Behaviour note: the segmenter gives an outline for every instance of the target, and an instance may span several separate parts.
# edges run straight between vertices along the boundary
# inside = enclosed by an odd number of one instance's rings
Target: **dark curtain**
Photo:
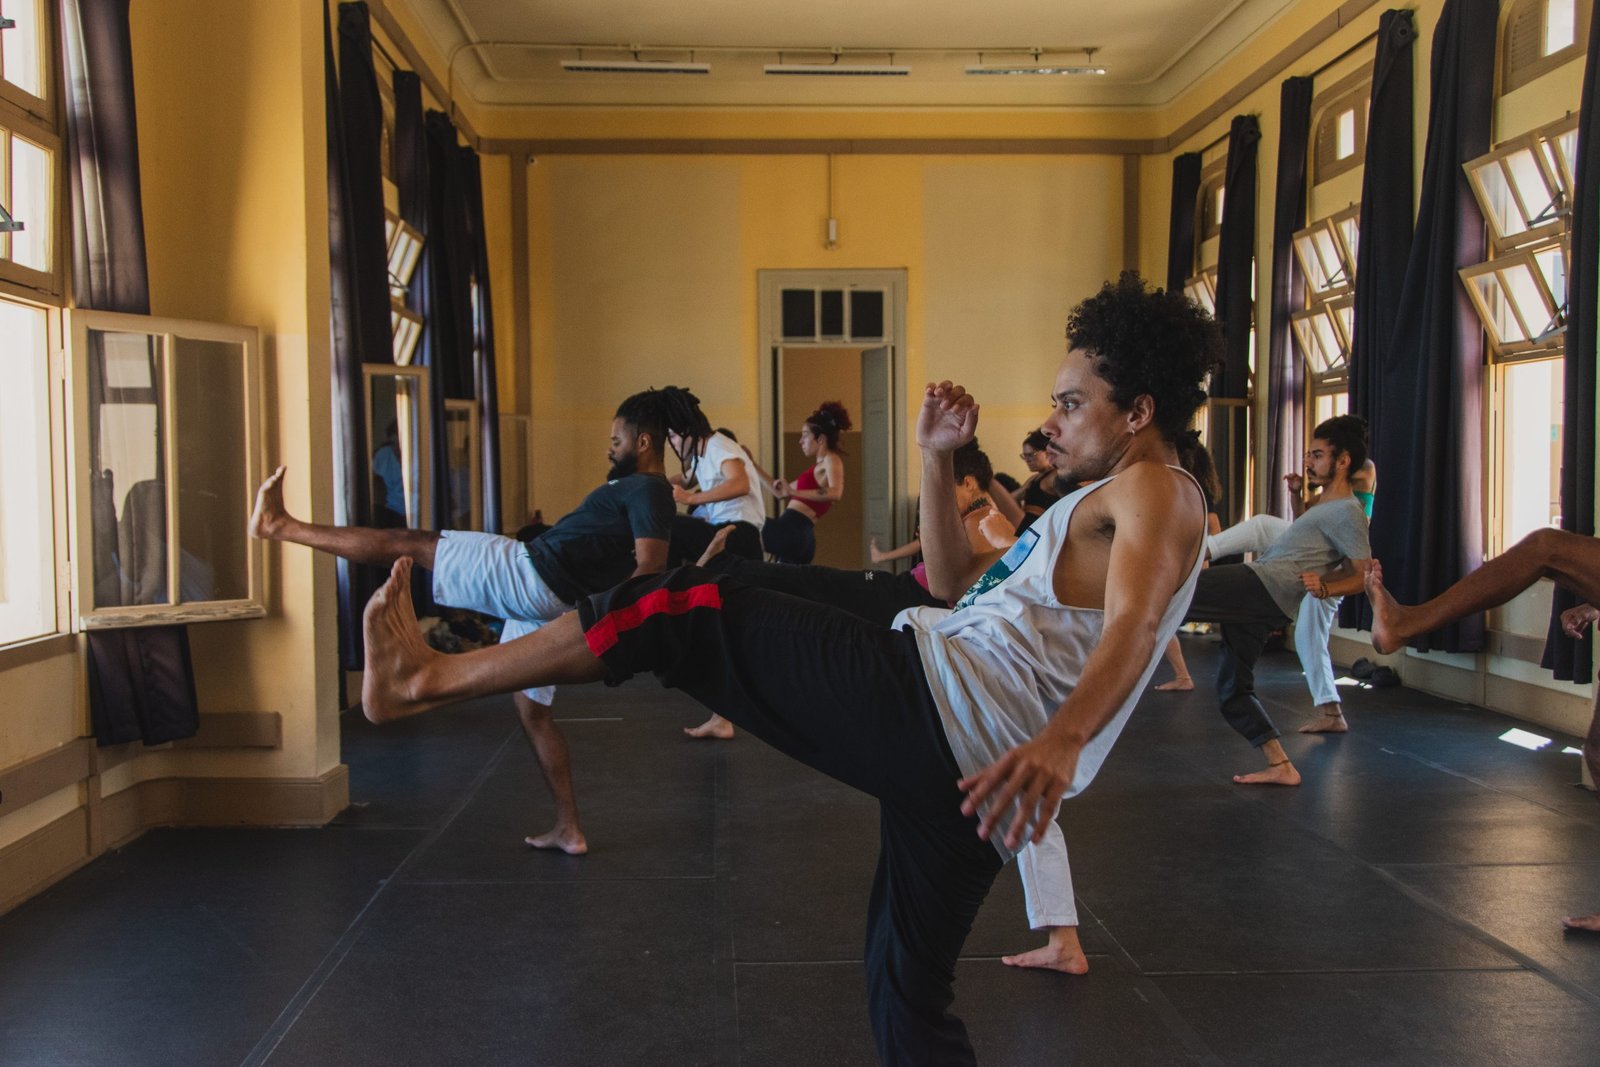
[[[1260,129],[1256,116],[1242,115],[1234,117],[1229,134],[1217,274],[1217,316],[1224,335],[1223,364],[1212,373],[1210,392],[1212,399],[1208,444],[1222,479],[1223,493],[1218,509],[1225,527],[1244,518],[1249,440],[1249,409],[1242,403],[1248,395],[1251,331],[1253,323],[1253,265],[1256,231],[1257,163]]]
[[[1600,18],[1593,18],[1581,99],[1574,201],[1570,223],[1571,255],[1567,285],[1567,329],[1565,342],[1563,452],[1560,489],[1562,529],[1590,536],[1594,535],[1596,430],[1597,288],[1597,272],[1600,268],[1600,87]],[[1559,625],[1559,614],[1578,602],[1570,591],[1557,586],[1543,663],[1558,678],[1584,684],[1593,672],[1591,635],[1586,631],[1581,641],[1566,637]]]
[[[1366,419],[1369,429],[1370,453],[1378,470],[1380,490],[1385,479],[1388,454],[1379,436],[1384,424],[1380,416],[1382,368],[1386,365],[1399,314],[1401,292],[1410,255],[1413,228],[1414,146],[1413,61],[1416,31],[1411,10],[1389,10],[1380,19],[1371,92],[1359,220],[1360,235],[1354,291],[1354,321],[1349,366],[1350,411]],[[1340,624],[1350,628],[1370,628],[1370,608],[1363,596],[1346,597],[1340,611]],[[1395,397],[1397,403],[1409,411],[1410,397]]]
[[[66,158],[72,213],[72,266],[75,302],[80,308],[148,315],[149,290],[142,211],[128,0],[62,0],[62,66],[66,91]],[[99,745],[139,741],[153,745],[192,736],[198,731],[198,706],[186,629],[182,625],[91,631],[88,636],[91,723]],[[121,523],[116,526],[116,561],[115,598],[102,602],[97,572],[97,603],[120,603],[124,597],[154,596],[148,585],[154,572],[165,586],[165,523],[150,529],[150,496],[164,494],[159,482],[129,486]],[[99,523],[113,520],[115,495],[107,472],[96,470],[91,516],[96,522],[96,567],[111,549]]]
[[[426,321],[418,350],[418,361],[429,368],[432,398],[434,494],[433,521],[435,529],[449,526],[458,504],[451,497],[444,413],[445,399],[473,399],[473,321],[471,287],[476,261],[470,230],[467,183],[461,161],[457,131],[445,113],[429,110],[424,121],[428,183],[426,240],[421,254],[427,265]]]
[[[474,316],[473,373],[480,431],[482,514],[483,530],[501,533],[499,460],[498,401],[491,291],[480,162],[477,153],[467,146],[459,150],[468,193],[468,222],[474,254]]]
[[[343,154],[341,158],[346,196],[343,203],[346,230],[345,269],[353,334],[362,363],[393,363],[393,351],[382,182],[382,108],[374,63],[369,11],[364,0],[352,0],[339,6],[339,95]]]
[[[1291,340],[1290,315],[1301,309],[1304,280],[1292,248],[1292,235],[1306,224],[1307,162],[1314,80],[1309,77],[1291,77],[1282,83],[1280,97],[1280,135],[1276,182],[1266,368],[1268,440],[1266,486],[1267,497],[1257,511],[1292,518],[1283,484],[1284,475],[1301,470],[1305,428],[1305,366]]]
[[[336,72],[330,13],[324,7],[325,104],[327,137],[330,268],[330,357],[335,523],[342,526],[370,523],[372,514],[366,438],[364,382],[362,372],[362,324],[359,309],[355,248],[349,206],[355,198],[350,184],[340,87]],[[375,568],[336,559],[340,666],[345,670],[359,669],[363,663],[363,646],[360,622],[364,605],[379,584],[380,574]],[[347,702],[340,670],[341,703]]]
[[[1202,170],[1202,157],[1200,153],[1191,152],[1178,155],[1173,159],[1173,174],[1166,287],[1169,291],[1182,292],[1185,280],[1192,275],[1196,240],[1196,209]]]
[[[1372,531],[1373,553],[1384,562],[1386,581],[1403,604],[1433,598],[1482,562],[1482,433],[1483,331],[1456,271],[1486,258],[1484,222],[1461,164],[1489,150],[1497,35],[1498,0],[1446,0],[1434,35],[1429,119],[1417,224],[1399,300],[1401,314],[1379,374],[1381,395],[1376,426],[1379,474]],[[1472,616],[1412,642],[1419,651],[1473,652],[1483,647],[1483,616]]]

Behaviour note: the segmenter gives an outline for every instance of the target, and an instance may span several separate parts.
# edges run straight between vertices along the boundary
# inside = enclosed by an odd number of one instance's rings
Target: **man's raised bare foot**
[[[1395,652],[1403,646],[1406,635],[1401,627],[1405,608],[1397,602],[1384,585],[1381,563],[1375,558],[1369,560],[1364,578],[1364,587],[1373,613],[1372,644],[1375,650],[1383,654]]]
[[[1182,676],[1154,687],[1155,691],[1192,691],[1195,687],[1191,676]]]
[[[289,517],[283,502],[283,482],[287,468],[281,465],[259,486],[253,510],[247,525],[248,536],[259,539],[271,539]]]
[[[713,713],[706,721],[698,726],[690,728],[683,728],[684,735],[693,739],[715,739],[728,740],[733,738],[735,732],[733,724],[719,715]]]
[[[1290,761],[1286,760],[1280,763],[1270,765],[1264,770],[1244,775],[1235,775],[1232,780],[1237,784],[1259,784],[1276,785],[1292,787],[1301,784],[1302,778]]]
[[[725,545],[734,528],[731,524],[719,528],[701,556],[696,562],[697,566],[705,567],[713,559],[724,551]]]
[[[559,850],[569,855],[577,856],[585,854],[588,850],[586,838],[578,828],[559,825],[542,835],[525,837],[525,843],[533,849],[546,850]]]
[[[1348,724],[1339,708],[1323,712],[1320,717],[1300,727],[1298,732],[1305,734],[1328,733],[1348,733]]]
[[[1076,927],[1051,927],[1048,945],[1024,953],[1002,957],[1002,962],[1009,966],[1024,968],[1051,969],[1067,974],[1080,975],[1087,973],[1089,966],[1078,936]]]
[[[1600,933],[1600,913],[1566,917],[1562,919],[1562,925],[1569,930],[1593,932]]]
[[[363,615],[365,654],[362,694],[363,713],[371,722],[380,723],[425,711],[442,703],[417,695],[418,685],[430,664],[441,656],[428,646],[419,631],[411,597],[410,582],[411,558],[403,557],[395,562],[390,576],[369,601]]]

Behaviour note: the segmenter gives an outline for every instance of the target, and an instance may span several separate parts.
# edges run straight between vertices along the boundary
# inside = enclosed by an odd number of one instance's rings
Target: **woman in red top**
[[[843,405],[836,401],[823,402],[806,420],[801,429],[799,441],[802,452],[815,462],[790,485],[780,478],[774,482],[775,495],[788,501],[785,511],[776,519],[765,524],[762,531],[763,547],[780,563],[810,564],[815,554],[814,524],[844,495],[844,470],[838,443],[840,434],[852,427],[852,420]]]

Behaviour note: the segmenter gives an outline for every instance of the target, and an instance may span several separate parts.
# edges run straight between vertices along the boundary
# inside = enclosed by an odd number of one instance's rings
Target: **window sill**
[[[80,627],[85,631],[105,630],[264,618],[268,612],[262,604],[244,602],[209,606],[198,605],[174,607],[160,606],[104,609],[80,618]]]

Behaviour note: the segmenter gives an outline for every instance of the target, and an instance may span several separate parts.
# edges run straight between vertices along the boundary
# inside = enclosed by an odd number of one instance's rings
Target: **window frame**
[[[1500,142],[1488,152],[1462,165],[1485,222],[1494,252],[1499,253],[1535,244],[1543,244],[1566,233],[1570,226],[1570,208],[1574,184],[1569,162],[1557,146],[1559,138],[1577,128],[1578,114],[1572,113],[1561,119]],[[1500,171],[1525,228],[1518,233],[1504,233],[1483,174],[1492,167]],[[1541,213],[1531,214],[1527,202],[1527,194],[1508,165],[1511,159],[1525,153],[1531,156],[1544,188],[1542,192],[1550,197]]]
[[[57,120],[53,90],[60,84],[56,76],[59,52],[56,34],[56,21],[53,15],[54,5],[47,5],[44,0],[24,0],[31,3],[40,32],[38,36],[40,53],[39,57],[41,80],[48,96],[36,96],[0,76],[0,101],[54,128]]]
[[[444,403],[446,426],[451,412],[463,412],[467,415],[469,460],[468,465],[468,478],[469,492],[468,515],[469,529],[481,531],[484,525],[482,470],[482,444],[479,412],[477,401],[469,399],[446,399]],[[449,443],[447,440],[445,452],[447,474],[449,471]]]
[[[72,413],[67,483],[72,526],[73,630],[81,631],[221,621],[266,617],[267,588],[263,542],[248,538],[245,555],[247,596],[240,599],[95,607],[94,534],[91,514],[88,347],[89,330],[140,334],[160,340],[162,354],[162,389],[167,400],[160,417],[165,442],[162,473],[168,488],[165,504],[167,546],[181,547],[181,532],[177,390],[173,345],[177,338],[241,345],[243,361],[244,491],[239,518],[248,517],[254,492],[264,476],[263,433],[266,421],[258,329],[250,327],[80,309],[65,310],[66,363]],[[181,589],[181,551],[167,551],[167,586],[170,594]]]
[[[372,405],[372,379],[376,377],[408,378],[418,383],[417,404],[420,416],[417,420],[418,438],[414,445],[417,451],[419,479],[416,522],[407,524],[419,529],[431,528],[434,482],[439,472],[435,471],[432,456],[432,433],[430,368],[416,365],[404,366],[376,363],[367,363],[362,365],[362,407],[369,448],[382,438],[375,433],[375,423]],[[370,480],[374,474],[371,467],[372,458],[370,453],[363,460],[365,476]]]
[[[7,135],[20,136],[47,151],[52,170],[48,181],[51,203],[48,225],[49,271],[40,271],[9,260],[9,249],[0,258],[0,292],[27,300],[37,300],[59,307],[65,301],[67,264],[71,254],[67,225],[68,205],[63,124],[59,111],[58,36],[54,7],[41,0],[32,0],[40,28],[41,79],[48,96],[36,97],[0,78],[0,129]],[[10,211],[13,206],[10,188],[11,172],[8,154],[0,151],[0,202]]]
[[[1491,349],[1491,362],[1496,363],[1564,355],[1565,331],[1564,304],[1558,304],[1535,258],[1535,253],[1546,249],[1528,248],[1497,256],[1487,262],[1460,269],[1458,274],[1478,315]],[[1494,318],[1475,280],[1488,275],[1499,277],[1519,268],[1531,277],[1552,329],[1535,332],[1520,302],[1513,297],[1507,297],[1509,307],[1524,335],[1524,339],[1509,341],[1499,336],[1494,324]],[[1513,289],[1500,281],[1502,292],[1513,293]]]
[[[1505,5],[1498,34],[1497,63],[1499,70],[1499,87],[1496,96],[1502,96],[1525,86],[1553,70],[1585,55],[1593,11],[1593,1],[1575,0],[1574,43],[1517,66],[1513,63],[1514,25],[1528,8],[1536,8],[1540,13],[1537,21],[1542,31],[1548,9],[1548,0],[1521,0]]]
[[[1217,278],[1218,271],[1216,266],[1210,266],[1185,279],[1184,284],[1184,295],[1199,306],[1214,318],[1216,313]]]

